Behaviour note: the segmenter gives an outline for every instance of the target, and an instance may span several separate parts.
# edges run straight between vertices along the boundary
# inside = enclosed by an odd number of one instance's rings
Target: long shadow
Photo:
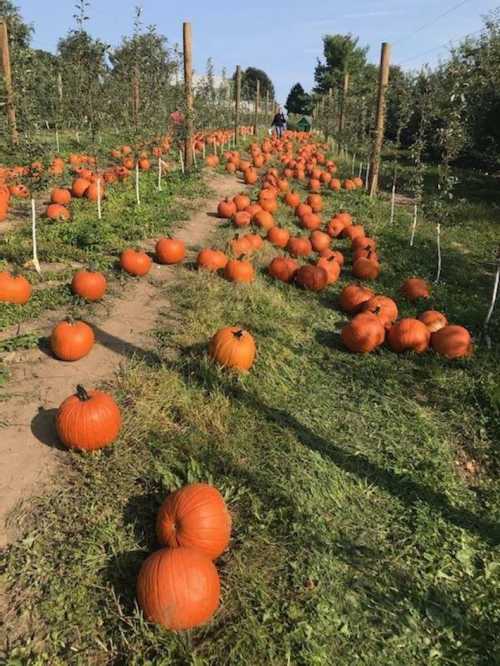
[[[129,358],[135,357],[150,366],[161,364],[161,358],[156,352],[143,349],[105,331],[98,327],[92,325],[97,342],[116,353]]]
[[[375,485],[399,499],[408,509],[413,509],[418,502],[424,502],[449,523],[479,536],[486,542],[493,545],[500,545],[500,525],[483,518],[464,508],[459,508],[452,505],[446,495],[395,472],[378,466],[361,453],[355,455],[322,437],[316,434],[284,410],[275,408],[264,403],[235,384],[219,387],[232,399],[253,410],[262,417],[284,429],[291,430],[302,444],[328,458],[337,466],[361,480]],[[183,369],[186,374],[186,379],[191,382],[196,381],[206,389],[206,378],[198,373],[192,364],[186,364]]]

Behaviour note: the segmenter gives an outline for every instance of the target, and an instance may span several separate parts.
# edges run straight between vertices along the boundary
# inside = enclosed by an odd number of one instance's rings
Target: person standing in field
[[[286,127],[286,119],[281,107],[278,107],[277,113],[275,115],[272,122],[271,126],[275,128],[276,133],[277,137],[282,138],[283,134]]]

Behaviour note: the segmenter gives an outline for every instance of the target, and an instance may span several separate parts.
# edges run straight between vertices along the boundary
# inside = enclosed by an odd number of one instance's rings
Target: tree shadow
[[[94,325],[92,325],[95,334],[96,342],[109,349],[115,353],[128,358],[135,358],[145,363],[151,367],[160,365],[162,360],[156,352],[143,349],[118,337],[113,335]]]

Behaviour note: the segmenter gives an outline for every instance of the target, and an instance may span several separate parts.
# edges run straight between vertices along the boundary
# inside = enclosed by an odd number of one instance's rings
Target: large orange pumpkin
[[[182,546],[194,548],[202,552],[213,560],[220,556],[228,548],[231,531],[231,517],[221,493],[213,486],[205,483],[194,483],[186,486],[168,496],[160,508],[156,523],[156,531],[159,542],[163,545],[174,548]]]
[[[464,327],[457,325],[447,325],[431,335],[431,345],[434,351],[443,356],[449,359],[454,359],[468,357],[473,353],[473,343],[469,332]]]
[[[351,322],[342,328],[341,337],[343,343],[351,352],[360,353],[369,353],[378,347],[384,342],[385,336],[385,330],[383,325],[379,318],[369,313],[362,313],[353,318]]]
[[[251,368],[255,360],[256,352],[256,347],[254,339],[250,333],[239,327],[225,327],[217,332],[210,341],[209,346],[209,356],[222,366],[245,372]]]
[[[156,260],[161,264],[166,264],[168,265],[180,263],[184,260],[186,253],[185,244],[182,240],[170,238],[163,238],[156,243],[155,252]]]
[[[312,252],[312,247],[311,243],[308,238],[300,237],[290,237],[286,247],[289,253],[293,256],[297,257],[301,256],[304,257],[309,256]]]
[[[230,259],[225,266],[224,274],[225,278],[232,282],[249,283],[255,279],[255,273],[253,265],[248,261],[240,259]]]
[[[410,318],[406,318],[398,321],[389,329],[387,336],[387,340],[392,350],[399,353],[409,350],[422,353],[428,350],[431,335],[424,323],[416,319]]]
[[[346,286],[341,293],[339,301],[340,308],[346,312],[350,313],[354,313],[361,309],[363,304],[374,296],[374,293],[369,289],[356,284],[351,284]]]
[[[51,193],[51,202],[55,204],[66,206],[70,204],[72,198],[71,193],[68,189],[60,188],[54,188]]]
[[[64,361],[76,361],[86,356],[91,350],[95,342],[95,337],[92,329],[86,322],[69,320],[58,323],[54,328],[50,337],[50,346],[52,351],[57,358]]]
[[[120,267],[131,275],[136,276],[144,276],[150,271],[152,263],[151,259],[144,251],[140,250],[126,249],[120,254]]]
[[[78,178],[73,181],[72,188],[71,192],[74,197],[78,198],[82,198],[85,194],[90,185],[91,184],[89,180],[82,178]]]
[[[70,219],[70,212],[65,206],[58,204],[51,204],[47,207],[46,214],[49,219],[60,221],[66,221]]]
[[[295,273],[295,280],[297,284],[308,290],[318,292],[323,290],[328,284],[328,274],[326,270],[320,266],[304,265]]]
[[[384,326],[389,329],[397,319],[399,314],[397,305],[393,299],[382,295],[376,295],[363,303],[361,307],[361,312],[368,312],[376,315]]]
[[[282,248],[286,247],[290,237],[290,233],[285,229],[281,227],[275,226],[268,231],[267,240],[276,246]]]
[[[100,300],[105,294],[107,287],[107,282],[105,276],[99,272],[81,270],[76,272],[73,277],[71,286],[73,293],[88,301],[94,302]]]
[[[85,450],[94,450],[102,448],[115,441],[120,431],[122,420],[120,410],[111,396],[101,391],[93,391],[87,392],[82,386],[78,386],[76,394],[69,397],[59,407],[56,418],[56,427],[58,435],[63,444],[69,448]]]
[[[430,298],[430,288],[426,281],[420,278],[408,278],[403,284],[401,288],[402,293],[407,299],[411,301],[415,301],[420,298]]]
[[[186,630],[202,625],[210,619],[218,608],[220,599],[220,581],[216,568],[211,560],[199,550],[183,547],[173,549],[163,548],[150,555],[141,566],[137,581],[137,594],[138,602],[147,620],[173,631]]]

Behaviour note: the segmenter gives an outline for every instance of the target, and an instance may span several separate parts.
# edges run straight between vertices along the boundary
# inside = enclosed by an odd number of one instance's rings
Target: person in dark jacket
[[[275,127],[276,134],[280,139],[283,135],[284,131],[286,127],[286,119],[281,108],[282,107],[278,107],[277,113],[275,115],[272,122],[272,127]]]

